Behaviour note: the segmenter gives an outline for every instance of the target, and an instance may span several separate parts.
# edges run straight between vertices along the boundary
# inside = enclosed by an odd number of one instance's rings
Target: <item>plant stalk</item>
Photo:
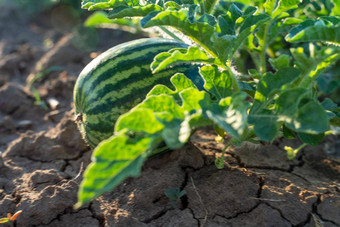
[[[270,20],[266,25],[265,28],[263,40],[263,43],[262,48],[260,54],[260,71],[263,75],[266,71],[266,54],[267,44],[267,40],[269,29],[271,22]]]

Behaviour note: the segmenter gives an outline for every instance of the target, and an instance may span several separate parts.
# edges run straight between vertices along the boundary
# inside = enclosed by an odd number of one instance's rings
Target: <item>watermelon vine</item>
[[[82,7],[89,10],[106,10],[109,21],[122,18],[139,18],[141,28],[159,27],[167,34],[178,39],[191,40],[193,44],[173,47],[156,53],[149,69],[154,74],[168,72],[181,65],[189,65],[199,68],[195,75],[205,82],[199,83],[180,71],[171,77],[172,86],[168,83],[155,85],[148,93],[145,99],[129,111],[118,118],[112,131],[113,136],[101,142],[94,150],[91,163],[87,168],[79,192],[78,207],[115,187],[128,177],[139,175],[143,162],[158,151],[159,146],[164,142],[168,148],[175,149],[185,145],[195,128],[210,125],[214,127],[222,139],[226,133],[232,137],[231,145],[238,145],[245,141],[256,143],[263,141],[270,142],[279,137],[298,138],[304,143],[297,149],[286,147],[289,158],[294,158],[297,152],[307,144],[315,145],[321,142],[324,136],[332,132],[332,127],[340,127],[340,109],[330,98],[320,102],[318,98],[319,91],[316,81],[325,70],[331,70],[334,64],[338,64],[340,56],[340,25],[339,8],[334,1],[327,5],[327,10],[321,14],[308,10],[308,3],[303,3],[299,0],[240,1],[236,3],[222,0],[175,0],[171,1],[137,0],[83,0]],[[75,89],[75,101],[77,107],[92,92],[90,83],[83,93]],[[99,142],[100,128],[95,132],[85,126],[83,130],[97,139],[93,147]],[[104,72],[106,66],[102,64],[95,64],[95,70]],[[105,116],[94,120],[107,124],[108,120]],[[217,168],[223,168],[223,162],[216,160]],[[105,110],[97,109],[96,113],[100,114]],[[111,122],[117,119],[112,117]]]

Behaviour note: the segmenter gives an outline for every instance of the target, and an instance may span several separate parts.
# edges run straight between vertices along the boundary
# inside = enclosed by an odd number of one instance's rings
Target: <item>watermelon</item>
[[[146,38],[132,41],[121,44],[114,47],[101,54],[91,62],[83,69],[78,78],[74,88],[74,103],[75,107],[76,121],[85,141],[93,148],[97,146],[101,141],[106,139],[113,135],[114,124],[120,115],[125,113],[137,104],[141,102],[154,85],[159,84],[170,85],[170,77],[177,73],[184,73],[199,88],[203,88],[203,80],[199,75],[198,70],[198,66],[186,64],[178,65],[155,74],[151,72],[150,65],[156,55],[174,48],[187,48],[186,44],[174,40],[158,38]]]

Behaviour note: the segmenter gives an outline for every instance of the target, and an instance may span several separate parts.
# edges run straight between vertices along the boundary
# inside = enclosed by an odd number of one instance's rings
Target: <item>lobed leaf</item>
[[[272,65],[275,70],[279,70],[284,68],[289,67],[289,63],[290,59],[289,55],[283,54],[278,57],[276,58],[269,58],[269,61],[271,65]]]
[[[263,101],[270,98],[279,90],[285,85],[292,82],[299,77],[300,73],[300,71],[295,68],[289,67],[287,68],[283,68],[279,70],[274,74],[270,73],[270,72],[265,74],[259,82],[257,88],[255,95],[255,100],[262,102]]]
[[[243,135],[247,126],[247,116],[248,104],[243,101],[247,98],[247,94],[243,92],[238,92],[233,94],[231,98],[230,97],[220,101],[220,106],[214,104],[212,109],[206,111],[207,116],[220,127],[236,139],[240,139]],[[225,106],[224,102],[230,102],[226,108],[221,106]]]
[[[277,114],[279,115],[279,120],[284,122],[287,127],[294,131],[299,132],[311,134],[318,134],[323,133],[329,129],[329,121],[328,116],[326,112],[323,107],[319,103],[314,100],[307,98],[311,96],[310,95],[308,90],[304,88],[291,88],[293,89],[288,89],[281,94],[277,100],[276,103]],[[316,122],[315,119],[319,119]]]
[[[317,42],[315,41],[321,42],[332,43],[330,44],[340,45],[340,24],[339,22],[335,24],[331,25],[326,25],[324,21],[325,20],[306,20],[291,30],[287,36],[284,38],[289,42]]]
[[[200,73],[203,78],[205,82],[204,84],[204,88],[212,94],[219,100],[228,96],[231,96],[232,92],[232,81],[230,76],[228,72],[224,71],[220,72],[217,66],[204,66],[200,68]]]
[[[207,53],[202,50],[198,47],[191,46],[187,49],[181,49],[169,50],[171,51],[165,53],[161,53],[155,56],[154,60],[151,65],[151,68],[154,74],[155,73],[161,71],[169,67],[170,66],[177,64],[190,63],[196,63],[217,64],[221,64],[217,58],[210,57]]]
[[[154,4],[148,4],[150,5],[142,6],[135,6],[131,7],[125,6],[116,8],[109,12],[108,17],[111,19],[121,18],[130,17],[143,17],[154,11],[160,11],[164,9],[159,6]]]
[[[272,110],[264,109],[260,111],[259,110],[256,114],[252,114],[248,116],[248,123],[254,125],[254,131],[256,135],[259,138],[263,141],[270,142],[275,138],[277,134],[279,129],[278,122],[278,117]]]
[[[75,207],[79,207],[83,204],[92,200],[105,192],[110,191],[128,177],[135,177],[139,176],[143,162],[144,162],[154,147],[160,142],[160,138],[155,135],[143,138],[139,138],[138,140],[132,139],[123,134],[121,135],[116,135],[107,140],[102,142],[94,151],[92,158],[92,163],[87,168],[84,174],[84,178],[80,186],[78,194],[78,202]]]
[[[207,22],[202,22],[194,21],[191,23],[187,18],[187,10],[183,10],[177,11],[170,10],[166,10],[161,12],[155,12],[151,13],[145,17],[141,21],[141,26],[144,28],[155,26],[171,26],[177,29],[187,36],[201,44],[206,44],[204,45],[210,46],[211,42],[210,38],[216,29]]]

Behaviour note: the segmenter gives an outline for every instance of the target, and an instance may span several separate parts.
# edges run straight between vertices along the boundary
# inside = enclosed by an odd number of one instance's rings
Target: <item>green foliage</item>
[[[293,159],[306,144],[318,145],[333,126],[340,126],[340,109],[336,103],[327,98],[321,104],[320,93],[329,89],[325,81],[325,73],[339,72],[340,34],[339,2],[334,0],[327,4],[322,1],[304,2],[297,0],[238,1],[240,5],[224,1],[179,0],[173,1],[159,1],[147,0],[142,3],[138,1],[106,0],[108,1],[83,1],[82,7],[90,10],[107,9],[109,18],[133,18],[138,17],[142,28],[159,27],[171,33],[175,30],[174,36],[192,39],[194,44],[187,48],[177,48],[157,55],[151,65],[153,72],[167,70],[177,64],[200,64],[199,72],[204,81],[204,90],[198,90],[195,84],[181,74],[174,75],[171,79],[174,89],[161,85],[156,85],[149,93],[144,101],[119,118],[115,127],[115,134],[96,148],[93,155],[93,163],[88,167],[79,193],[79,204],[89,201],[105,191],[111,190],[127,177],[139,175],[142,164],[162,141],[171,149],[179,148],[185,144],[194,130],[199,126],[213,125],[222,139],[226,132],[232,137],[232,145],[238,145],[245,141],[255,142],[264,141],[270,142],[283,135],[288,138],[298,138],[304,143],[297,148],[286,147],[288,158]],[[232,66],[234,62],[243,67],[242,74],[237,73]],[[223,169],[224,161],[223,157],[216,159],[216,166]],[[178,199],[180,192],[172,190],[167,196]],[[333,91],[340,84],[333,83]],[[318,85],[323,84],[323,89],[318,89]],[[313,7],[321,10],[312,11]]]
[[[180,188],[175,189],[173,188],[169,188],[165,190],[165,195],[171,200],[170,202],[171,204],[175,204],[180,198],[186,194],[186,191],[184,190],[180,190]]]

